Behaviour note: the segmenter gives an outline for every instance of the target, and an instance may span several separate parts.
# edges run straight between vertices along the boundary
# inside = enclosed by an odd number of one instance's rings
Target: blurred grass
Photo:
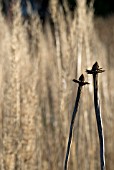
[[[78,78],[83,73],[85,73],[85,69],[91,67],[96,60],[106,72],[99,76],[99,92],[102,116],[103,120],[105,138],[106,156],[106,168],[109,170],[113,170],[114,153],[113,144],[113,127],[114,122],[113,113],[114,109],[113,102],[114,96],[113,75],[114,71],[113,46],[113,16],[104,20],[105,19],[99,18],[95,19],[93,16],[93,8],[87,8],[84,0],[78,2],[78,7],[74,14],[74,18],[71,14],[65,3],[64,6],[68,14],[65,16],[62,8],[58,5],[57,1],[52,0],[50,3],[51,18],[53,22],[53,27],[47,19],[44,29],[42,26],[40,19],[34,14],[28,20],[24,21],[21,15],[18,3],[14,5],[12,23],[9,25],[0,12],[0,90],[1,97],[0,100],[0,170],[16,170],[21,169],[26,170],[50,170],[63,169],[64,160],[71,117],[74,105],[76,95],[77,87],[72,81],[73,78]],[[71,149],[69,164],[69,169],[74,170],[76,169],[81,170],[96,170],[100,168],[99,157],[99,150],[98,139],[95,115],[93,105],[93,98],[92,77],[85,75],[87,80],[92,84],[87,87],[84,87],[74,128],[74,134]]]

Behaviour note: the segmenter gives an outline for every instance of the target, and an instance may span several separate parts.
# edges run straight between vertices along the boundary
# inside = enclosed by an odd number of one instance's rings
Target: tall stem
[[[101,170],[105,170],[105,159],[104,144],[104,138],[103,129],[102,120],[101,116],[100,109],[98,101],[98,73],[101,73],[105,71],[106,70],[104,70],[101,68],[99,68],[98,62],[95,62],[95,63],[92,68],[91,70],[86,70],[87,74],[92,74],[93,76],[94,93],[94,102],[95,110],[97,125],[99,138],[100,146],[100,158],[101,166]]]
[[[64,170],[67,170],[67,164],[69,156],[70,148],[72,137],[73,128],[76,115],[78,108],[80,98],[82,87],[83,86],[87,84],[89,84],[89,83],[84,81],[84,78],[83,73],[79,78],[79,80],[75,80],[75,78],[73,81],[79,84],[79,85],[76,98],[74,109],[72,115],[72,117],[70,127],[69,138],[68,139],[67,150],[65,160],[64,166]]]
[[[71,144],[72,134],[73,130],[74,122],[76,115],[77,111],[80,98],[82,88],[83,87],[79,85],[77,93],[77,95],[74,108],[71,121],[70,128],[69,136],[68,141],[67,149],[65,161],[64,168],[64,170],[67,170],[67,164],[69,156],[70,148]]]
[[[105,160],[104,145],[104,138],[103,129],[102,120],[101,116],[100,109],[98,102],[98,74],[93,74],[94,91],[94,103],[96,116],[97,124],[99,138],[100,146],[100,154],[101,166],[101,170],[105,170]]]

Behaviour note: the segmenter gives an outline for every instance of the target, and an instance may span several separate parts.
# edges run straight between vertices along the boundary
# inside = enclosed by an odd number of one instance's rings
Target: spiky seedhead
[[[83,73],[79,78],[79,80],[73,79],[74,82],[80,84],[78,85],[82,86],[90,83],[86,82],[85,83],[85,79]]]
[[[94,63],[91,70],[88,70],[86,69],[87,74],[95,74],[104,72],[105,70],[104,71],[101,67],[100,69],[97,61],[96,60],[95,65]]]
[[[92,70],[95,71],[93,70],[98,70],[99,68],[98,62],[96,61],[94,65],[93,63]]]

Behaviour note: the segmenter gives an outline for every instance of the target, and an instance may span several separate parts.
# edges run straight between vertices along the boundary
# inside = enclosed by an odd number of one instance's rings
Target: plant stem
[[[103,68],[99,68],[99,66],[97,62],[93,65],[92,70],[87,70],[88,75],[89,74],[93,74],[93,78],[94,94],[94,104],[96,116],[97,125],[99,138],[100,146],[100,156],[101,166],[101,170],[105,170],[105,159],[104,144],[104,138],[103,129],[102,120],[101,116],[99,103],[98,100],[98,73],[101,73],[105,71],[101,69]]]
[[[79,84],[79,85],[76,98],[74,109],[72,115],[70,127],[69,138],[68,139],[67,150],[65,160],[64,166],[64,170],[67,170],[67,164],[69,156],[70,148],[72,137],[73,128],[76,115],[78,108],[80,98],[82,87],[83,85],[88,84],[90,83],[84,82],[84,78],[83,74],[82,74],[79,79],[79,81],[77,80],[72,80],[75,82]]]

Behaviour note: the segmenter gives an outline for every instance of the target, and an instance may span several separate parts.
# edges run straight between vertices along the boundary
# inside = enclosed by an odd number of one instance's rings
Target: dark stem
[[[94,90],[94,103],[96,116],[98,131],[100,146],[100,154],[101,166],[101,170],[105,170],[105,160],[104,145],[104,137],[103,133],[102,120],[101,116],[100,109],[98,101],[98,73],[94,73],[93,76]]]
[[[74,122],[76,115],[77,111],[80,98],[82,87],[79,83],[78,92],[77,90],[77,95],[74,108],[71,121],[70,128],[69,136],[68,141],[67,149],[65,161],[64,166],[64,170],[67,170],[67,164],[69,156],[71,142],[72,138],[72,134],[73,130]]]

